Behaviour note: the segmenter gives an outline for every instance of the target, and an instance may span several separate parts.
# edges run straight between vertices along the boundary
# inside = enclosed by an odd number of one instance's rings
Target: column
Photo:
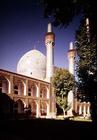
[[[46,103],[47,107],[47,116],[46,117],[48,118],[50,114],[50,104],[48,103]]]
[[[74,101],[74,109],[75,113],[78,113],[77,109],[78,103],[77,98],[75,98]]]
[[[83,114],[82,113],[82,104],[79,104],[79,115]]]
[[[83,112],[83,116],[86,117],[86,103],[84,102]]]
[[[28,92],[28,81],[27,78],[25,82],[23,82],[24,86],[24,96],[27,96]]]
[[[40,97],[40,83],[39,83],[37,84],[36,85],[37,89],[36,93],[37,91],[36,96],[36,97]]]
[[[36,104],[37,105],[36,110],[36,118],[39,118],[40,116],[40,101],[37,101]]]
[[[51,90],[47,87],[46,86],[47,92],[47,99],[49,99],[50,93],[49,91]]]
[[[87,106],[87,114],[89,118],[91,114],[90,113],[90,103],[88,101]]]
[[[12,94],[13,94],[13,85],[14,87],[13,82],[13,75],[10,75],[9,86],[9,93]]]

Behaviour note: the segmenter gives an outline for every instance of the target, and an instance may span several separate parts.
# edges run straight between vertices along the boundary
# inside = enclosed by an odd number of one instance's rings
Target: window
[[[18,86],[14,86],[14,94],[18,94]]]
[[[28,88],[28,96],[31,96],[31,88]]]
[[[18,91],[16,90],[13,92],[16,94],[18,94]]]
[[[28,92],[28,96],[31,96],[31,94],[32,93]]]

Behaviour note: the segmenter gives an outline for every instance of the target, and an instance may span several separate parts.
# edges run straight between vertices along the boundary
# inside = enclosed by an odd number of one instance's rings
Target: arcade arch
[[[47,97],[47,87],[43,85],[42,85],[40,89],[40,98],[47,99],[48,95]]]
[[[22,80],[18,78],[15,78],[14,76],[13,80],[13,84],[14,94],[20,95],[20,96],[24,95],[24,85]]]
[[[20,113],[18,114],[23,113],[24,113],[24,109],[25,105],[23,101],[21,99],[17,99],[19,100],[16,100],[13,107],[15,108],[13,108],[15,113]]]
[[[32,82],[33,81],[28,81],[28,96],[31,96],[36,97],[37,90],[36,83]]]
[[[9,89],[9,83],[8,79],[4,76],[0,75],[0,92],[4,93],[8,93]]]
[[[37,111],[37,105],[36,101],[33,100],[32,103],[32,116],[34,116],[35,118]]]
[[[47,103],[42,101],[40,103],[40,115],[42,116],[46,116],[47,114]]]

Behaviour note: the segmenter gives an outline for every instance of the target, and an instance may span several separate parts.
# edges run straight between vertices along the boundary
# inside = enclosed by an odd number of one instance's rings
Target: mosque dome
[[[17,73],[22,74],[33,78],[42,79],[42,81],[45,77],[46,73],[46,56],[39,51],[34,49],[35,50],[32,50],[23,55],[19,61],[17,65]]]

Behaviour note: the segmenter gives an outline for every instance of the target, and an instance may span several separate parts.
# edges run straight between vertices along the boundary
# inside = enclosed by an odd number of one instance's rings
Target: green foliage
[[[81,23],[78,31],[77,32],[76,36],[77,44],[76,43],[78,59],[77,68],[77,74],[79,79],[78,82],[78,98],[79,98],[83,101],[90,101],[91,105],[91,116],[93,120],[96,120],[97,118],[97,93],[96,89],[97,83],[97,40],[96,29],[96,25],[91,23],[94,23],[92,22],[94,18],[92,16],[90,19],[89,30],[89,32],[87,32],[87,29],[85,23],[85,19],[83,19],[82,23]]]
[[[63,109],[64,107],[64,109],[67,108],[67,98],[65,97],[63,98],[59,96],[56,96],[56,101],[59,106]]]
[[[96,92],[96,88],[95,86],[97,82],[97,49],[96,40],[94,36],[93,39],[90,35],[90,42],[88,39],[85,23],[85,19],[81,24],[79,30],[78,30],[76,35],[76,39],[78,43],[76,44],[77,50],[78,59],[77,68],[77,73],[79,80],[79,87],[78,87],[80,91],[84,93],[82,94],[87,94],[84,96],[91,96],[88,94],[93,94],[93,92]],[[93,86],[92,88],[90,87]]]
[[[62,68],[56,70],[52,79],[52,83],[55,89],[55,91],[56,95],[60,96],[64,95],[62,96],[66,96],[69,91],[73,88],[74,83],[74,79],[73,75],[72,75],[67,71],[69,70],[61,69]]]
[[[91,105],[91,116],[93,120],[93,121],[97,120],[97,93],[96,89],[97,85],[97,43],[96,36],[90,33],[90,39],[88,40],[86,32],[86,28],[84,23],[83,22],[80,26],[79,31],[78,30],[76,38],[78,42],[76,46],[77,48],[78,59],[77,68],[77,74],[79,79],[78,86],[78,98],[79,98],[83,101],[90,101]],[[91,26],[90,27],[91,29]]]
[[[59,106],[63,109],[65,110],[68,106],[66,105],[68,104],[67,101],[67,95],[70,90],[73,89],[74,85],[74,79],[73,75],[72,75],[67,71],[69,70],[62,69],[60,68],[56,70],[52,79],[52,83],[54,87],[54,91],[56,95],[56,101]]]
[[[71,21],[72,23],[73,18],[77,15],[82,14],[86,17],[90,17],[96,22],[91,23],[94,25],[94,24],[96,25],[97,14],[96,1],[92,0],[58,0],[55,2],[54,2],[51,0],[40,0],[44,8],[44,16],[47,18],[51,17],[53,22],[55,26],[63,26],[67,27],[68,26]]]

